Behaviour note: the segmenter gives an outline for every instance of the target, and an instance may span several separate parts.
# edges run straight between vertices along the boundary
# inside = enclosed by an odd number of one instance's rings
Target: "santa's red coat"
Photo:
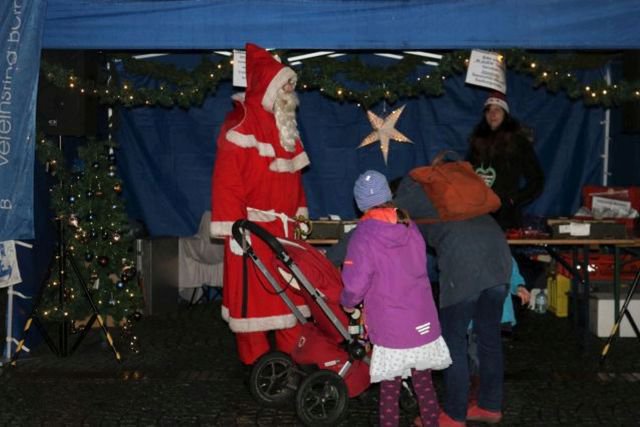
[[[247,89],[244,96],[234,96],[234,109],[226,117],[217,141],[217,149],[212,181],[212,213],[211,232],[213,236],[230,236],[233,223],[237,220],[247,218],[255,222],[277,237],[293,237],[294,223],[288,220],[298,215],[307,215],[306,201],[301,180],[301,169],[310,163],[300,141],[298,140],[293,151],[286,151],[281,144],[272,109],[277,90],[295,76],[294,71],[273,59],[269,53],[255,45],[247,45]],[[280,297],[252,262],[247,258],[246,282],[243,278],[243,258],[238,250],[232,250],[229,237],[225,237],[225,248],[222,314],[234,332],[251,332],[287,328],[296,325],[296,319]],[[274,277],[280,278],[275,269],[275,254],[256,236],[250,236],[253,249],[262,262],[271,270]],[[307,313],[307,309],[299,295],[290,294],[291,299]],[[287,287],[281,279],[281,287]]]

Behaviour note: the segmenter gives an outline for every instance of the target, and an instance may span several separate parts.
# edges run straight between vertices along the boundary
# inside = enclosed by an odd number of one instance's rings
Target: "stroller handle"
[[[311,285],[309,281],[295,263],[293,259],[287,252],[285,248],[279,240],[265,229],[253,222],[247,219],[241,219],[234,222],[232,226],[232,237],[243,250],[245,254],[255,263],[295,315],[300,322],[304,324],[306,320],[276,281],[253,250],[250,243],[246,239],[242,230],[247,230],[256,235],[265,242],[281,261],[289,268],[300,284],[311,296],[331,322],[332,322],[346,342],[351,346],[354,338],[338,319],[326,303],[321,293]],[[360,352],[355,349],[351,352],[354,358],[359,358]]]
[[[242,230],[245,229],[256,235],[268,245],[277,255],[281,259],[286,262],[288,257],[284,256],[286,253],[283,246],[273,235],[257,224],[247,219],[241,219],[234,222],[232,226],[232,237],[237,242],[240,247],[244,247],[245,239]]]

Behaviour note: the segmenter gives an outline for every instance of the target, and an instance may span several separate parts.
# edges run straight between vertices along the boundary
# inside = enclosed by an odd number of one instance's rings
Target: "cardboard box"
[[[592,293],[589,303],[589,327],[591,332],[601,338],[605,338],[609,336],[614,323],[614,318],[618,315],[614,313],[614,303],[612,293]],[[640,324],[640,295],[636,294],[632,299],[629,305],[628,309],[636,324]],[[635,334],[628,320],[625,315],[619,329],[620,337],[635,337]],[[622,307],[626,294],[623,290],[620,301],[619,307]]]
[[[339,240],[349,231],[357,225],[357,221],[345,221],[323,220],[311,220],[311,232],[307,238],[307,240]]]
[[[548,310],[553,313],[558,317],[567,317],[569,310],[569,293],[571,289],[571,280],[567,277],[558,273],[557,275],[548,277],[547,282],[547,288],[549,296],[549,305]]]
[[[609,187],[592,185],[588,185],[583,187],[582,191],[583,203],[584,206],[590,209],[593,207],[592,200],[594,196],[599,196],[619,200],[629,201],[634,209],[640,211],[640,187],[636,186],[626,187]]]
[[[640,221],[636,218],[605,218],[598,221],[602,221],[613,222],[619,224],[625,228],[625,234],[626,238],[637,236],[640,234]],[[591,222],[596,221],[593,217],[583,216],[575,216],[574,219],[582,221],[589,221]]]
[[[583,186],[582,193],[583,205],[589,209],[593,209],[593,198],[595,197],[611,199],[617,201],[629,202],[632,208],[640,212],[640,186],[618,187],[610,187],[591,185]],[[640,220],[637,218],[603,218],[606,220],[614,221],[625,225],[628,236],[635,236],[640,234]],[[586,220],[593,218],[587,217],[580,217]]]
[[[567,238],[576,239],[583,238],[588,239],[592,238],[613,239],[624,239],[629,238],[625,224],[615,220],[576,219],[560,218],[547,219],[551,230],[553,238]]]

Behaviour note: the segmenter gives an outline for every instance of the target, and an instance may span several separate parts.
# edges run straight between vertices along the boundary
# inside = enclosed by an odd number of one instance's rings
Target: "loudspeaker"
[[[142,285],[145,304],[144,315],[167,313],[177,310],[179,297],[178,289],[179,285],[179,237],[158,237],[146,239],[138,239],[136,243],[138,259],[138,269]]]
[[[631,101],[621,104],[622,123],[623,133],[640,133],[640,102],[634,101]],[[634,50],[624,52],[622,62],[623,79],[627,82],[636,82],[640,81],[640,51]]]
[[[38,91],[37,114],[38,129],[48,135],[79,136],[91,136],[96,134],[97,125],[98,103],[96,97],[81,93],[80,88],[58,87],[49,81],[41,72]],[[43,50],[42,55],[42,60],[50,64],[59,66],[65,69],[73,70],[75,76],[82,80],[96,81],[99,69],[99,53],[91,51]]]

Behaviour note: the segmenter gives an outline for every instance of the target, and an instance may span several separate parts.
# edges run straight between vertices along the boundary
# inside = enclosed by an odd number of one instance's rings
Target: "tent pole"
[[[608,178],[610,174],[609,172],[610,142],[611,109],[606,107],[605,111],[603,124],[604,126],[604,151],[602,155],[603,161],[603,166],[602,185],[607,187],[608,183]],[[605,70],[605,80],[607,85],[611,86],[611,69],[610,64],[607,64]]]
[[[13,285],[7,287],[7,299],[6,322],[6,334],[5,351],[4,360],[7,361],[11,359],[12,350],[13,342]]]

